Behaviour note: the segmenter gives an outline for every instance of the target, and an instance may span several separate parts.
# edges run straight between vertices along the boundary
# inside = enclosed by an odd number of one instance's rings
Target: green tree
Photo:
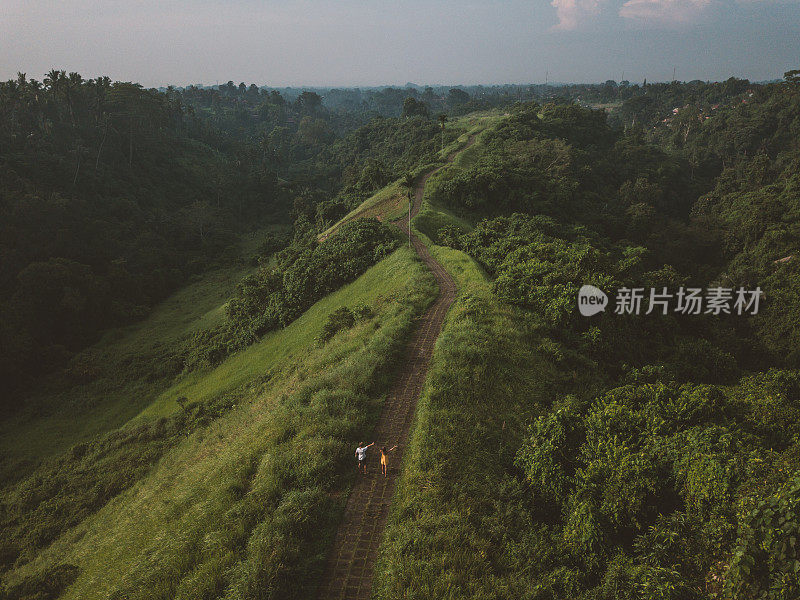
[[[444,148],[444,139],[445,125],[448,120],[448,116],[444,113],[440,113],[437,118],[441,128],[441,143],[442,151]]]
[[[417,116],[425,118],[429,117],[428,107],[424,102],[416,100],[415,98],[408,96],[403,102],[402,117],[406,119]]]

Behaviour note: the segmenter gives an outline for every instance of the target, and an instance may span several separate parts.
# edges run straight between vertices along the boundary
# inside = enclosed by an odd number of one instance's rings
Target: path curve
[[[418,399],[426,377],[429,363],[446,314],[454,300],[457,288],[455,281],[439,262],[432,257],[427,248],[415,235],[411,234],[411,242],[415,251],[434,276],[439,288],[439,294],[433,305],[423,314],[407,347],[400,372],[388,395],[372,439],[377,445],[368,452],[368,476],[360,476],[350,493],[317,595],[320,600],[370,600],[374,567],[382,539],[390,504]],[[411,218],[418,214],[422,203],[425,185],[430,177],[446,165],[442,165],[424,174],[416,183]],[[385,445],[390,447],[397,444],[399,448],[390,454],[390,471],[388,479],[380,475],[378,447]],[[471,135],[464,147],[448,156],[447,165],[476,141],[476,135]],[[407,233],[409,216],[392,223]]]

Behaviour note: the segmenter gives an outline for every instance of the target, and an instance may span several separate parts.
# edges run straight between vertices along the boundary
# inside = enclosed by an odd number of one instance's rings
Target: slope
[[[224,315],[223,306],[235,285],[251,268],[235,261],[228,266],[209,271],[156,306],[145,320],[128,326],[108,330],[99,341],[74,357],[62,370],[42,378],[26,401],[27,408],[13,417],[0,421],[0,481],[15,479],[27,473],[41,461],[70,447],[117,428],[135,416],[165,389],[169,387],[181,368],[180,356],[193,332],[219,323]],[[258,236],[254,235],[242,243],[241,255],[245,256],[257,243]]]
[[[18,564],[6,579],[12,598],[25,596],[25,590],[60,585],[66,598],[125,598],[247,597],[254,588],[282,597],[301,597],[322,567],[325,549],[351,480],[345,467],[351,445],[368,431],[370,419],[378,411],[395,369],[396,357],[406,341],[415,317],[429,304],[434,293],[433,281],[408,249],[401,248],[353,283],[315,304],[305,315],[282,331],[269,334],[245,352],[231,357],[216,369],[192,380],[197,399],[183,410],[173,400],[178,392],[168,392],[136,421],[169,432],[175,418],[186,425],[145,474],[130,487],[56,537],[46,548]],[[328,314],[339,307],[364,305],[371,306],[373,314],[322,346],[315,341]],[[9,493],[8,503],[25,500]],[[181,394],[186,394],[186,383],[177,382]],[[116,474],[120,466],[110,463],[107,468]]]

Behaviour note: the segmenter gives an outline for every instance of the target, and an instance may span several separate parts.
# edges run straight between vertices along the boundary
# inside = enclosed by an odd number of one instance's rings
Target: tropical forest
[[[800,598],[800,70],[766,82],[733,77],[712,81],[293,87],[248,82],[158,87],[55,68],[35,76],[20,72],[0,84],[0,598],[11,600],[263,600],[338,599],[413,600],[790,600]]]

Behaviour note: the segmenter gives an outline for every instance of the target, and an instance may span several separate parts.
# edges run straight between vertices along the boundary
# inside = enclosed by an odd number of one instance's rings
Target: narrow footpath
[[[407,347],[400,372],[388,395],[372,439],[377,443],[368,453],[368,476],[361,476],[351,491],[319,588],[318,597],[322,600],[370,600],[373,572],[402,459],[415,410],[427,373],[429,363],[446,314],[454,300],[457,288],[454,280],[438,261],[433,258],[424,244],[412,233],[411,240],[413,248],[435,277],[439,288],[439,294],[435,302],[422,316]],[[411,218],[417,215],[422,203],[425,186],[429,179],[441,166],[419,177],[414,190]],[[380,474],[379,449],[383,445],[390,447],[396,444],[398,448],[389,455],[389,475],[386,479]],[[459,153],[475,142],[474,134],[461,150],[450,155],[446,162],[451,163]],[[407,233],[409,216],[393,223]]]

